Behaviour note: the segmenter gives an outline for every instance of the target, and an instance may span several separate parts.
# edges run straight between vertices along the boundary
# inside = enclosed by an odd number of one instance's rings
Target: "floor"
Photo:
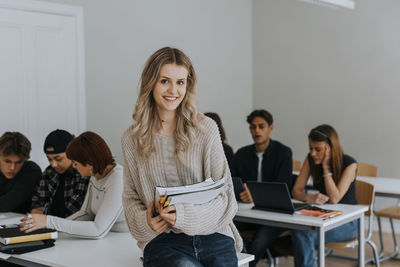
[[[325,261],[327,267],[332,266],[348,267],[352,267],[357,266],[357,262],[330,257],[327,257]],[[393,250],[393,242],[392,235],[388,233],[384,233],[383,237],[385,246],[385,255],[390,254]],[[278,267],[285,267],[294,266],[293,257],[289,256],[290,257],[283,257],[279,258],[279,262]],[[335,254],[350,256],[357,256],[357,248],[353,248],[355,249],[336,250]],[[400,267],[400,261],[386,261],[381,263],[381,267]],[[380,250],[378,232],[377,234],[374,231],[372,239],[378,247],[378,253]],[[369,245],[366,245],[366,251],[365,249],[366,258],[372,257],[372,251]],[[265,258],[257,264],[257,267],[268,267],[269,265]],[[397,238],[398,245],[400,243],[400,236],[398,233]],[[365,266],[373,266],[375,265],[369,264]]]

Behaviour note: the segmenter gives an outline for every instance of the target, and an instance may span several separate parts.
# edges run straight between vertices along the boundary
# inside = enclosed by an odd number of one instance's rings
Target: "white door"
[[[58,128],[67,130],[74,134],[78,134],[85,130],[86,126],[85,93],[84,87],[83,42],[82,12],[81,8],[60,5],[48,4],[43,2],[18,0],[6,1],[0,0],[0,134],[6,131],[19,131],[26,135],[32,144],[31,159],[35,161],[43,168],[48,164],[43,151],[43,143],[46,136],[49,132]]]

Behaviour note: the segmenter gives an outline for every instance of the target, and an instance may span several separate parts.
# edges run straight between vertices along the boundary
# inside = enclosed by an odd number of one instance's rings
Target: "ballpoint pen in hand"
[[[48,209],[49,205],[49,203],[47,202],[44,207],[43,214],[47,214]]]

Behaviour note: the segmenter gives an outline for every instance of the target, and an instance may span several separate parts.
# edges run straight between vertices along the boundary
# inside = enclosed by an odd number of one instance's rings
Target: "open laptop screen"
[[[252,196],[254,203],[254,208],[259,209],[278,212],[293,214],[295,210],[303,208],[310,206],[306,203],[303,203],[295,208],[292,202],[288,188],[285,183],[269,182],[255,182],[249,181],[247,184]]]

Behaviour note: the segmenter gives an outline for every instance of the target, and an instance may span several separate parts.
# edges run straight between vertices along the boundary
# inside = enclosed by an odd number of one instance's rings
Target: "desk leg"
[[[358,220],[358,245],[359,243],[358,250],[358,266],[360,267],[364,267],[365,255],[365,243],[364,218],[364,213],[362,213],[362,214]]]
[[[320,267],[324,267],[325,259],[325,234],[324,227],[320,227],[318,230],[318,251],[318,266]]]

